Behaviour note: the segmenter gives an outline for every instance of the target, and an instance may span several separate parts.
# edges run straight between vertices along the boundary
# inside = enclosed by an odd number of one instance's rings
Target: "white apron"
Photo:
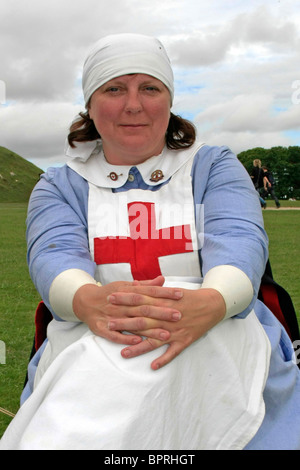
[[[251,312],[246,319],[226,319],[185,350],[168,365],[157,371],[151,370],[150,363],[162,353],[166,346],[136,358],[122,359],[120,352],[124,345],[115,344],[94,335],[84,324],[52,321],[48,329],[49,341],[38,368],[34,392],[21,408],[0,444],[0,448],[35,449],[176,450],[230,450],[243,449],[260,427],[265,413],[263,397],[270,356],[269,341],[255,314]],[[96,279],[103,283],[119,280],[126,280],[161,273],[166,277],[166,285],[179,286],[189,289],[202,288],[198,257],[198,247],[201,240],[197,234],[204,230],[198,220],[196,229],[190,174],[193,158],[192,153],[172,175],[170,182],[157,191],[133,190],[111,194],[111,188],[101,188],[89,182],[89,232],[90,250],[97,263]]]

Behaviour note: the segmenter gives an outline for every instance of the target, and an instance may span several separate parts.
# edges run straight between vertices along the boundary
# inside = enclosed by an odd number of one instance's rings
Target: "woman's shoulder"
[[[229,156],[230,158],[235,157],[233,158],[237,158],[236,156],[230,148],[231,147],[225,146],[227,145],[221,146],[204,144],[198,151],[195,156],[195,158],[200,159],[208,158],[212,160],[216,160],[224,158]]]
[[[233,152],[228,146],[214,146],[205,144],[197,151],[194,157],[194,168],[209,168],[214,165],[218,164],[222,165],[222,164],[238,162],[237,156]]]
[[[88,191],[88,182],[73,170],[66,164],[62,166],[58,167],[49,167],[45,172],[41,174],[40,179],[37,183],[32,192],[31,199],[45,195],[52,196],[68,200],[73,198],[78,199],[86,198],[86,194]]]
[[[72,182],[78,183],[78,180],[82,180],[83,178],[71,168],[67,164],[63,164],[65,165],[54,167],[50,167],[41,175],[40,179],[53,184],[58,184],[58,185],[67,183],[72,184]]]

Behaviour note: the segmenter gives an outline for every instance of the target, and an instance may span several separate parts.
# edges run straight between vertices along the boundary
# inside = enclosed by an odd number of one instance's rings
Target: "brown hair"
[[[193,124],[187,120],[171,113],[169,123],[166,134],[166,144],[169,149],[178,149],[189,148],[195,142],[196,136],[196,130]],[[89,112],[79,113],[80,118],[72,123],[68,137],[69,144],[72,148],[76,147],[74,142],[81,142],[92,141],[101,138],[95,126],[93,121],[89,116]]]

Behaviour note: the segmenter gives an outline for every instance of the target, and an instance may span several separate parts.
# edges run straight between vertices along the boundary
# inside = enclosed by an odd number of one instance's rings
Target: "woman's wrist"
[[[208,271],[203,280],[202,288],[211,288],[216,290],[223,296],[226,306],[226,313],[224,318],[229,318],[240,313],[248,307],[252,300],[254,293],[252,283],[246,274],[240,269],[230,265],[221,265],[215,267]]]
[[[75,294],[79,288],[87,284],[100,285],[91,275],[84,271],[79,269],[69,269],[59,274],[53,281],[50,287],[49,294],[49,300],[51,307],[57,316],[66,321],[79,321],[73,309],[73,301]]]

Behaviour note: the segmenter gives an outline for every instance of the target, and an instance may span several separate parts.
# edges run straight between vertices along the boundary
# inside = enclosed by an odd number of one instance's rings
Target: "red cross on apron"
[[[94,259],[97,264],[122,263],[130,263],[133,279],[138,280],[143,280],[152,279],[161,274],[159,263],[159,257],[174,254],[192,252],[191,231],[189,225],[175,226],[156,230],[155,204],[148,202],[132,202],[127,205],[130,233],[129,237],[120,236],[104,238],[98,237],[94,239]]]

